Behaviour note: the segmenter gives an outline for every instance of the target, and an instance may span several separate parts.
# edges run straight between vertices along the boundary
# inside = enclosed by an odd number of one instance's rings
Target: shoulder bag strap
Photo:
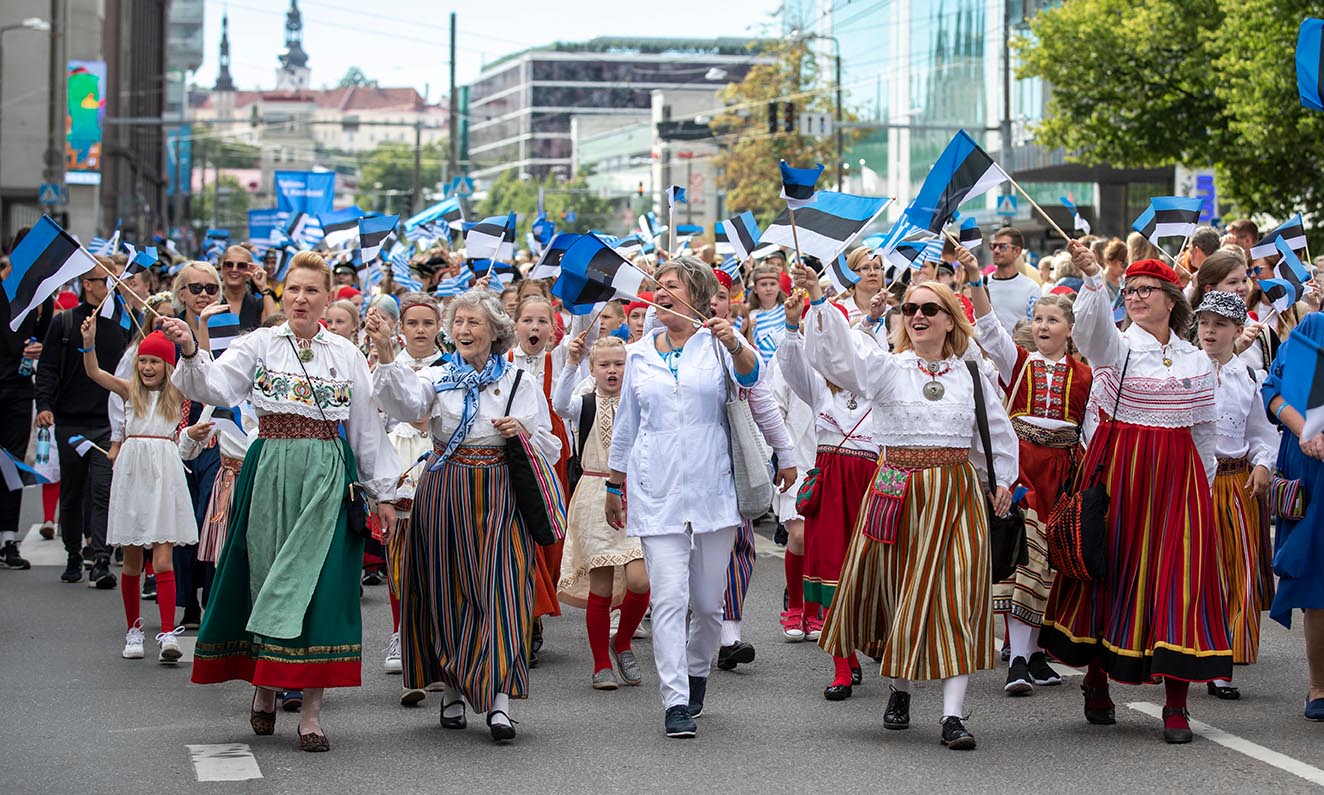
[[[581,410],[579,415],[578,430],[579,456],[583,456],[587,439],[595,420],[596,414],[596,396],[594,392],[590,392],[582,396]]]
[[[1006,393],[1003,403],[1005,409],[1010,413],[1011,402],[1015,399],[1016,394],[1031,364],[1031,358],[1027,352],[1024,362],[1010,391]]]
[[[733,397],[738,398],[739,394],[739,386],[735,383],[733,374],[727,365],[725,357],[723,355],[722,347],[716,337],[710,333],[714,348],[714,353],[718,360],[723,370],[728,403]],[[734,394],[733,392],[733,384],[735,384]]]
[[[972,376],[974,391],[974,399],[978,429],[986,460],[986,467],[990,496],[996,492],[996,484],[994,474],[990,435],[987,414],[987,410],[984,400],[981,375],[976,361],[966,359],[966,365]]]
[[[1116,421],[1116,416],[1119,406],[1126,372],[1129,365],[1130,351],[1128,351],[1117,387],[1117,394],[1112,412],[1109,417],[1108,426],[1104,440],[1105,451],[1110,443],[1112,428]],[[1092,484],[1102,472],[1106,463],[1106,459],[1102,458],[1090,476],[1090,483],[1086,484],[1086,488]]]
[[[502,416],[509,416],[510,411],[513,404],[513,400],[523,376],[523,370],[516,368],[516,375]]]

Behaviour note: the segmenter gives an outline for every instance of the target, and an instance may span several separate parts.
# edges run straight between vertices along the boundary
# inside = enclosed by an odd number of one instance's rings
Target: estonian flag
[[[686,204],[686,193],[685,188],[675,185],[670,185],[667,190],[667,198],[669,210],[678,204]]]
[[[3,289],[8,299],[11,312],[9,327],[15,331],[29,312],[58,290],[65,283],[98,267],[97,261],[69,234],[47,216],[42,216],[10,255],[11,271],[3,282]]]
[[[720,257],[727,257],[734,253],[726,228],[722,222],[714,223],[715,249],[715,254]]]
[[[210,350],[214,358],[218,356],[230,346],[231,342],[240,334],[240,319],[238,315],[232,312],[225,312],[209,317],[207,321],[208,334],[210,339]]]
[[[1307,270],[1285,239],[1280,237],[1274,242],[1281,258],[1274,268],[1274,273],[1277,278],[1291,283],[1297,292],[1294,300],[1299,300],[1305,293],[1305,284],[1310,278]]]
[[[797,235],[801,254],[814,257],[827,264],[843,251],[851,240],[873,222],[891,199],[854,196],[825,190],[816,192],[812,201],[796,208],[795,223],[798,234],[793,236],[790,218],[790,207],[781,213],[761,236],[760,241],[764,244],[773,243],[788,247],[794,247]]]
[[[730,255],[723,260],[717,268],[726,273],[732,280],[734,285],[738,285],[741,280],[740,266],[741,260],[734,255]]]
[[[565,306],[573,314],[588,314],[597,303],[620,298],[636,298],[646,277],[644,273],[631,265],[626,259],[593,234],[580,236],[561,256],[561,273],[553,287],[553,293],[562,299]]]
[[[353,242],[358,233],[358,222],[366,213],[355,205],[318,216],[323,234],[323,242],[328,249],[334,249],[344,247]]]
[[[364,262],[371,262],[379,256],[381,249],[385,243],[393,234],[399,219],[397,215],[383,215],[372,217],[366,217],[358,219],[358,227],[360,242],[361,255]]]
[[[958,235],[958,241],[960,245],[968,250],[973,250],[982,245],[982,233],[978,224],[974,217],[966,217],[960,224]]]
[[[109,320],[114,318],[117,310],[119,313],[119,326],[126,331],[130,329],[132,322],[129,313],[130,311],[124,302],[116,287],[112,286],[112,297],[103,302],[98,314],[102,318]]]
[[[48,479],[25,464],[6,449],[0,448],[0,471],[3,475],[5,484],[9,491],[19,491],[25,486],[51,483]]]
[[[645,243],[638,234],[633,234],[618,240],[612,247],[614,249],[623,256],[627,258],[631,258],[641,252]]]
[[[529,279],[543,279],[550,278],[554,279],[560,275],[561,269],[560,262],[563,254],[582,235],[570,233],[561,233],[556,235],[547,245],[529,273]]]
[[[434,204],[406,220],[404,224],[406,231],[412,230],[420,225],[443,221],[449,228],[457,230],[461,229],[464,221],[462,209],[459,198],[451,197]]]
[[[1307,241],[1302,217],[1299,213],[1270,232],[1252,246],[1250,252],[1251,258],[1263,258],[1272,256],[1277,252],[1276,241],[1281,238],[1285,240],[1289,248],[1295,251],[1304,250]]]
[[[1073,219],[1073,228],[1082,232],[1086,235],[1091,234],[1091,227],[1089,223],[1079,212],[1077,208],[1068,197],[1062,196],[1059,201],[1071,212]]]
[[[1258,281],[1265,298],[1279,314],[1286,312],[1297,301],[1297,294],[1296,287],[1290,282],[1285,280],[1264,278]]]
[[[465,263],[456,275],[442,280],[438,285],[434,294],[438,297],[452,297],[457,296],[465,292],[470,288],[470,284],[475,275],[470,267]]]
[[[1296,68],[1298,93],[1303,106],[1318,111],[1324,111],[1324,19],[1306,18],[1300,26],[1296,50]]]
[[[297,212],[291,218],[285,230],[286,236],[300,249],[310,249],[322,240],[323,233],[321,225],[316,217],[303,212]]]
[[[465,232],[465,245],[466,257],[470,259],[484,259],[508,261],[513,258],[513,246],[515,238],[515,213],[511,212],[506,216],[495,216],[487,218],[468,227]]]
[[[815,185],[824,168],[823,164],[817,164],[815,168],[793,168],[784,160],[780,160],[779,165],[782,177],[782,190],[780,196],[787,204],[789,208],[796,209],[806,206],[813,202],[816,194]]]
[[[1159,239],[1166,237],[1188,237],[1196,227],[1203,204],[1203,200],[1199,198],[1168,196],[1152,198],[1149,206],[1132,224],[1133,230],[1141,233],[1149,242],[1157,247]]]
[[[733,253],[742,261],[750,257],[759,243],[762,234],[752,211],[745,211],[734,217],[724,220],[721,224]]]
[[[215,429],[230,436],[241,444],[247,443],[247,435],[242,426],[242,413],[237,409],[217,408],[210,421],[214,424]]]
[[[1324,350],[1319,341],[1324,323],[1324,313],[1310,312],[1287,339],[1279,350],[1273,370],[1281,378],[1281,395],[1287,403],[1304,416],[1305,424],[1300,439],[1312,438],[1324,430]]]
[[[843,294],[853,287],[859,280],[860,276],[849,268],[844,254],[840,254],[829,264],[826,269],[829,280],[839,294]]]
[[[93,449],[98,449],[95,444],[81,435],[73,435],[68,439],[68,443],[81,458]]]
[[[147,247],[141,252],[136,250],[133,245],[125,242],[125,246],[128,251],[129,259],[122,277],[129,277],[148,270],[157,263],[159,259],[156,248],[151,246]]]
[[[665,225],[659,225],[658,219],[652,210],[647,213],[639,216],[638,220],[639,228],[648,241],[654,241],[670,228]]]
[[[911,224],[937,234],[955,214],[962,203],[979,196],[1010,179],[1006,172],[962,129],[956,134],[930,170],[919,192],[906,209],[905,216]]]

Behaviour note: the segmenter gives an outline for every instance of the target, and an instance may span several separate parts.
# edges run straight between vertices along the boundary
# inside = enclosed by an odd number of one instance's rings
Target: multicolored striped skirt
[[[564,541],[558,541],[550,546],[535,546],[536,569],[535,574],[535,600],[534,615],[538,617],[549,616],[557,616],[561,614],[558,596],[558,585],[561,575]],[[561,456],[554,464],[564,494],[569,494],[568,479],[568,463],[572,448],[564,421],[554,413],[551,418],[552,432],[561,442]]]
[[[880,675],[915,680],[943,679],[994,667],[990,581],[989,531],[984,490],[974,466],[965,461],[916,470],[912,475],[902,508],[895,543],[876,543],[862,532],[863,517],[857,521],[819,643],[831,655],[845,658],[857,649],[881,660]],[[907,467],[905,448],[885,451],[895,466]]]
[[[752,576],[752,572],[756,559],[755,536],[752,521],[744,520],[736,528],[736,534],[730,559],[728,563],[724,596],[723,621],[742,621],[743,606]]]
[[[1251,470],[1245,458],[1235,459],[1219,459],[1218,470],[1213,489],[1214,514],[1217,527],[1219,559],[1226,597],[1234,663],[1251,664],[1257,661],[1262,611],[1272,602],[1274,588],[1267,525],[1262,518],[1262,502],[1245,488]]]
[[[825,444],[818,449],[815,464],[820,470],[818,486],[822,491],[818,509],[813,515],[805,517],[803,586],[805,602],[825,606],[830,605],[837,588],[862,501],[877,466],[878,456],[875,452],[851,449]]]
[[[243,464],[243,460],[222,456],[206,508],[206,520],[200,532],[197,556],[199,561],[216,563],[224,546],[231,508],[234,485]]]
[[[995,614],[1005,614],[1033,627],[1040,627],[1055,575],[1048,562],[1044,521],[1052,512],[1064,484],[1074,471],[1076,456],[1075,448],[1045,446],[1020,438],[1019,443],[1020,470],[1017,483],[1028,488],[1025,514],[1028,564],[1017,567],[1011,578],[995,584],[993,588],[993,607]],[[1029,423],[1015,423],[1019,432]]]
[[[488,711],[497,692],[516,698],[526,697],[534,599],[534,543],[517,516],[504,447],[459,447],[438,471],[425,470],[418,483],[404,547],[401,599],[401,639],[404,686],[417,689],[439,681],[461,692],[476,712]]]
[[[1097,661],[1113,680],[1131,684],[1157,683],[1165,677],[1194,682],[1231,678],[1232,658],[1227,609],[1218,559],[1217,531],[1207,475],[1188,428],[1158,428],[1116,422],[1110,445],[1095,444],[1088,450],[1081,472],[1091,472],[1106,454],[1105,481],[1111,502],[1106,548],[1108,571],[1103,581],[1087,582],[1058,576],[1045,613],[1040,646],[1067,665],[1081,666]]]

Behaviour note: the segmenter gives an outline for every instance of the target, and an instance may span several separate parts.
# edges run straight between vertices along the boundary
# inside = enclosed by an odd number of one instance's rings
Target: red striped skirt
[[[832,446],[820,447],[814,464],[820,469],[818,486],[822,491],[817,514],[805,518],[804,556],[804,600],[809,603],[829,606],[837,589],[843,565],[864,496],[877,467],[878,455],[872,452]]]
[[[206,511],[206,519],[200,533],[197,554],[197,560],[214,563],[218,562],[225,540],[230,514],[234,484],[243,463],[241,459],[221,457],[221,464],[216,475]]]
[[[1266,542],[1267,530],[1262,520],[1260,500],[1250,494],[1245,485],[1251,471],[1245,458],[1232,462],[1221,458],[1213,492],[1213,501],[1219,540],[1219,559],[1227,602],[1234,663],[1249,664],[1257,662],[1262,612],[1268,608],[1273,596],[1273,576],[1270,567],[1271,559]]]
[[[1232,659],[1227,608],[1219,567],[1217,533],[1209,483],[1189,429],[1156,428],[1117,422],[1113,430],[1104,476],[1111,502],[1106,544],[1108,572],[1099,583],[1057,577],[1046,609],[1040,645],[1068,665],[1080,666],[1097,661],[1114,680],[1132,684],[1156,683],[1165,677],[1195,682],[1232,677]],[[1105,454],[1101,427],[1087,453],[1081,472],[1091,472]]]

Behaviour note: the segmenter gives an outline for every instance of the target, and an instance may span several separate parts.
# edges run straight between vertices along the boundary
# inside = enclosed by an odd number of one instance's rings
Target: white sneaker
[[[123,659],[142,659],[144,656],[144,634],[141,628],[143,619],[139,618],[128,630],[125,637],[125,644],[122,653]]]
[[[388,647],[384,663],[384,671],[389,674],[398,674],[402,673],[402,668],[399,631],[392,634]]]
[[[157,634],[156,639],[159,645],[158,663],[167,664],[175,664],[182,656],[182,651],[176,636],[186,630],[182,626],[170,631]]]

